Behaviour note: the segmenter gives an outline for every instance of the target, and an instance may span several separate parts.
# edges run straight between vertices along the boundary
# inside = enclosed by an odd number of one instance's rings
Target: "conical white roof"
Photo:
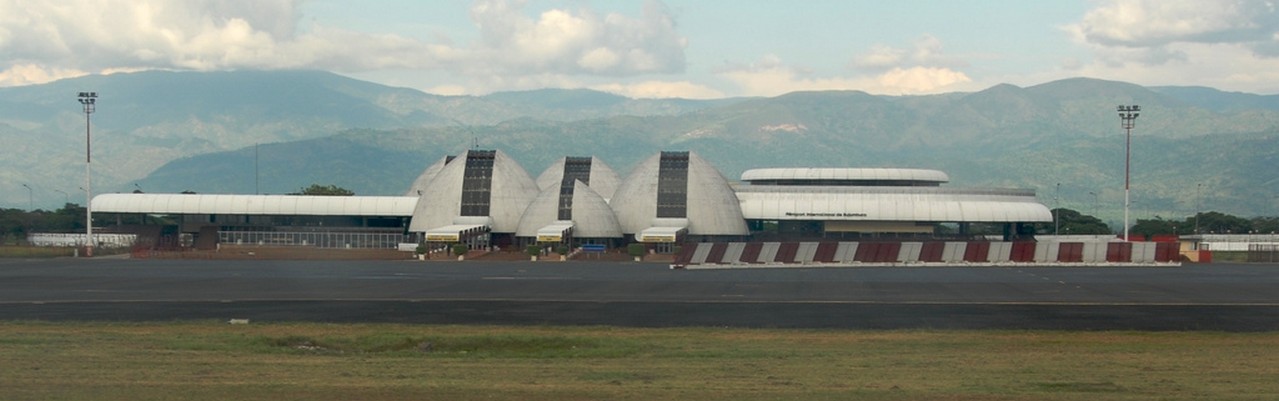
[[[688,153],[686,200],[686,213],[683,218],[688,220],[688,232],[692,235],[747,235],[749,231],[744,220],[738,199],[728,182],[717,169],[693,152]],[[658,153],[641,163],[621,182],[610,203],[625,234],[634,234],[652,226],[657,214],[659,169],[662,154]]]
[[[621,228],[612,210],[604,199],[589,186],[581,181],[574,181],[572,200],[572,220],[574,224],[573,236],[577,238],[622,238]],[[558,185],[551,188],[544,189],[526,210],[516,231],[516,236],[525,237],[535,237],[539,229],[559,220],[559,209],[560,189]]]
[[[425,193],[425,189],[430,180],[447,164],[451,156],[444,156],[435,163],[426,168],[415,180],[406,192],[404,196],[418,196]]]
[[[591,162],[588,180],[584,182],[590,186],[592,190],[601,196],[607,201],[611,199],[621,180],[619,175],[610,167],[597,157],[590,157]],[[566,163],[569,157],[562,157],[542,172],[537,178],[536,182],[540,190],[545,190],[553,187],[558,188],[562,181]]]
[[[494,152],[489,199],[489,216],[491,220],[491,231],[498,233],[514,233],[523,213],[539,192],[533,180],[519,164],[499,150]],[[410,232],[424,232],[429,229],[452,225],[461,216],[462,204],[462,196],[468,157],[473,151],[468,150],[444,166],[423,188],[423,192],[416,206],[410,225]]]

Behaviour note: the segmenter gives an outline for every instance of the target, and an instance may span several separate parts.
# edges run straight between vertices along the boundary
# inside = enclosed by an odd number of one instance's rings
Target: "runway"
[[[50,260],[0,260],[0,320],[163,321],[197,319],[247,319],[257,321],[380,322],[459,324],[550,324],[638,326],[642,327],[703,326],[863,329],[1007,329],[1279,331],[1279,265],[1214,264],[1164,268],[1021,268],[1001,267],[782,269],[740,270],[670,270],[659,264],[594,262],[230,261],[175,261],[112,259],[54,259]]]

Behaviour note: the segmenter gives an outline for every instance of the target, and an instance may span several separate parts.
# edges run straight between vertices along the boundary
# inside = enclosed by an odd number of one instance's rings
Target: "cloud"
[[[942,67],[893,67],[881,73],[849,76],[818,76],[801,68],[788,66],[775,56],[766,56],[756,63],[745,66],[734,66],[720,71],[719,75],[736,84],[746,96],[775,96],[794,91],[842,90],[858,90],[878,94],[924,94],[963,89],[962,85],[972,81],[965,73]]]
[[[858,90],[879,94],[924,94],[969,89],[965,85],[973,81],[961,69],[968,66],[966,62],[945,54],[940,39],[930,35],[923,35],[914,41],[909,48],[897,48],[882,44],[871,47],[868,52],[854,56],[849,64],[853,71],[847,75],[819,75],[806,68],[789,65],[775,55],[767,55],[748,65],[734,65],[723,68],[718,74],[738,86],[747,96],[774,96],[793,91],[844,90]]]
[[[1066,30],[1080,42],[1106,48],[1144,49],[1155,52],[1173,45],[1193,43],[1242,46],[1253,50],[1256,54],[1271,57],[1276,56],[1274,50],[1279,44],[1279,3],[1269,0],[1197,1],[1135,0],[1113,0],[1091,10],[1077,23],[1067,26]],[[1149,62],[1170,62],[1176,58],[1154,57]]]
[[[1069,76],[1087,76],[1131,82],[1144,85],[1184,85],[1207,86],[1225,90],[1253,93],[1279,93],[1279,58],[1258,57],[1249,49],[1238,46],[1227,46],[1193,43],[1172,44],[1159,51],[1173,52],[1175,59],[1165,63],[1154,63],[1141,61],[1125,60],[1125,52],[1117,49],[1099,49],[1095,51],[1093,61],[1080,63],[1072,62],[1064,67]],[[1150,56],[1144,49],[1126,49],[1132,58]],[[1029,82],[1043,82],[1047,77]],[[1050,79],[1060,79],[1056,75]]]
[[[50,68],[46,68],[31,64],[22,64],[20,65],[12,65],[7,69],[0,71],[0,86],[4,86],[5,82],[11,85],[21,85],[34,84],[48,82],[60,79],[81,76],[87,73],[77,70]]]
[[[714,99],[726,97],[724,93],[709,87],[687,81],[647,81],[629,84],[614,83],[591,86],[591,89],[613,93],[632,98],[673,98],[696,99]]]
[[[951,69],[968,67],[967,63],[959,59],[944,54],[941,40],[931,35],[923,35],[915,41],[909,49],[901,49],[881,44],[872,47],[869,52],[853,56],[850,65],[856,69],[881,72],[897,68],[930,67],[938,67]]]
[[[471,8],[471,17],[481,36],[477,42],[458,46],[449,38],[439,38],[434,43],[392,34],[356,32],[312,22],[303,26],[299,0],[116,0],[42,1],[0,0],[0,86],[31,83],[41,79],[58,79],[74,73],[150,69],[207,70],[238,69],[316,69],[350,73],[389,69],[424,69],[444,71],[481,80],[491,80],[495,77],[581,74],[611,76],[682,72],[685,67],[684,49],[688,41],[678,33],[672,13],[657,1],[646,4],[638,18],[615,13],[599,14],[588,8],[545,10],[535,17],[526,16],[521,1],[479,0]]]
[[[914,67],[906,69],[895,68],[876,77],[877,84],[882,88],[905,94],[934,93],[954,86],[972,81],[968,76],[961,72],[939,67]]]
[[[1062,27],[1071,39],[1091,52],[1091,59],[1070,59],[1063,61],[1062,70],[1074,75],[1093,76],[1151,85],[1205,85],[1227,90],[1266,93],[1279,92],[1279,22],[1279,2],[1260,0],[1208,1],[1111,0],[1099,4],[1083,16],[1078,22]]]
[[[1231,43],[1267,40],[1279,24],[1274,3],[1266,1],[1218,1],[1212,2],[1141,0],[1116,1],[1088,12],[1079,24],[1080,30],[1089,41],[1105,45],[1138,47],[1155,46],[1176,42]]]
[[[570,10],[554,9],[542,12],[535,20],[522,14],[521,4],[498,0],[483,0],[476,3],[471,10],[472,20],[480,29],[482,45],[474,51],[502,73],[531,69],[539,73],[624,75],[683,72],[686,63],[683,51],[688,41],[677,32],[673,15],[658,2],[647,2],[639,19],[615,13],[600,15],[589,9]]]
[[[856,68],[868,70],[880,70],[893,68],[905,61],[906,51],[888,46],[884,45],[876,45],[867,53],[855,56],[851,64]]]

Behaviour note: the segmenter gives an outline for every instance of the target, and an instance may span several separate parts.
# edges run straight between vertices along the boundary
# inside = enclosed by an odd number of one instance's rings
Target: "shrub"
[[[540,255],[541,251],[541,247],[538,245],[533,244],[535,245],[528,245],[525,250],[526,252],[529,256],[536,256]]]
[[[453,254],[459,256],[465,255],[469,250],[468,246],[464,244],[454,244],[452,248]]]
[[[627,249],[627,253],[631,256],[636,257],[641,257],[645,255],[647,251],[647,247],[645,245],[637,243],[633,243],[628,245]]]
[[[568,246],[564,245],[560,245],[556,248],[556,252],[561,255],[566,255],[568,254],[570,249]]]

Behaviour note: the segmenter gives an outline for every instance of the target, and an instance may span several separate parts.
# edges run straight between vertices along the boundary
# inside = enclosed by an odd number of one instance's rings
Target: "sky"
[[[980,90],[1003,83],[1026,87],[1071,77],[1086,77],[1153,85],[1205,86],[1247,93],[1279,94],[1279,0],[1054,0],[878,1],[844,0],[778,1],[740,0],[591,1],[585,0],[170,0],[0,0],[0,87],[36,84],[77,76],[149,70],[209,71],[299,69],[328,71],[359,79],[443,95],[481,95],[494,92],[551,88],[590,88],[638,98],[711,98],[776,95],[808,90],[859,90],[875,94],[906,95]]]

